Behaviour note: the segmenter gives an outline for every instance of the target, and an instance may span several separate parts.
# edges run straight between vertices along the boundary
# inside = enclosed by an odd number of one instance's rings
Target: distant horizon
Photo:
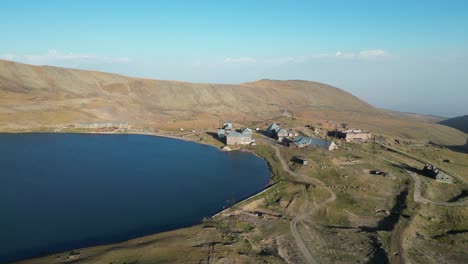
[[[0,44],[0,59],[36,65],[44,65],[107,72],[143,78],[192,82],[234,84],[267,78],[277,80],[308,80],[328,84],[342,89],[377,107],[396,111],[450,117],[468,114],[468,76],[465,71],[468,67],[468,2],[455,0],[447,3],[435,0],[378,2],[366,0],[357,3],[346,1],[331,4],[326,1],[251,1],[241,0],[234,3],[214,1],[139,1],[135,3],[120,1],[46,1],[17,0],[3,2],[0,14],[4,23],[0,24],[3,40]]]

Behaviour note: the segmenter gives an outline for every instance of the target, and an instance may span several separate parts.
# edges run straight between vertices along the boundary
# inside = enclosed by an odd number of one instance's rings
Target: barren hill
[[[196,83],[135,78],[106,73],[46,66],[35,66],[0,60],[0,131],[12,130],[64,125],[79,122],[106,121],[125,121],[135,126],[149,126],[162,128],[191,127],[216,127],[220,119],[241,120],[244,116],[249,120],[260,120],[280,114],[283,109],[293,111],[297,119],[304,122],[311,122],[321,120],[334,120],[369,129],[379,129],[392,134],[397,133],[396,129],[401,128],[401,136],[414,137],[413,132],[431,127],[434,131],[427,139],[450,144],[464,143],[463,133],[446,127],[403,116],[399,116],[376,108],[342,90],[328,85],[315,82],[295,80],[287,81],[263,80],[235,85]],[[451,135],[449,142],[444,142],[442,135]]]

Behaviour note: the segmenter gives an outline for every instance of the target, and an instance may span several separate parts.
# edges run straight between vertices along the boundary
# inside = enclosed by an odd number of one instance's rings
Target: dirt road
[[[417,174],[413,172],[406,170],[406,171],[413,179],[415,184],[414,191],[414,201],[419,203],[430,204],[445,206],[463,206],[468,204],[468,200],[463,201],[459,202],[438,202],[430,200],[426,198],[421,195],[421,181]]]
[[[336,194],[322,182],[319,180],[305,175],[299,174],[291,170],[282,156],[278,147],[273,145],[276,155],[282,166],[283,170],[301,181],[311,183],[315,183],[318,187],[326,189],[330,193],[330,197],[327,200],[316,205],[311,209],[307,210],[309,203],[309,199],[307,191],[305,186],[303,186],[303,190],[304,202],[302,206],[299,214],[291,221],[290,225],[290,229],[293,236],[299,249],[303,255],[307,263],[311,263],[313,264],[318,263],[307,248],[304,241],[297,230],[297,226],[298,222],[311,215],[320,208],[336,200]]]
[[[411,176],[414,182],[413,200],[418,203],[429,204],[433,204],[443,206],[462,206],[467,205],[468,201],[458,202],[451,202],[453,203],[445,202],[438,202],[432,201],[426,198],[422,197],[421,192],[421,181],[417,174],[407,170],[403,170]],[[411,223],[414,218],[415,212],[411,217],[407,224],[403,227],[395,234],[394,233],[395,238],[391,240],[393,241],[391,247],[396,249],[397,255],[393,256],[392,261],[394,263],[406,263],[406,258],[404,254],[403,245],[402,247],[403,238],[408,227]],[[378,155],[373,154],[365,151],[353,150],[373,156],[377,158],[385,161],[397,166],[401,166],[401,164]],[[396,151],[399,153],[407,156],[409,155]],[[393,244],[397,243],[398,245]]]

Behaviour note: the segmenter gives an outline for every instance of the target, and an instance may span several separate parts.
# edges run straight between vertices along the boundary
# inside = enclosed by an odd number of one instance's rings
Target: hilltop
[[[332,86],[316,82],[296,80],[281,81],[275,80],[262,80],[235,85],[185,82],[126,77],[121,75],[107,73],[46,66],[34,66],[8,61],[0,60],[0,131],[11,131],[63,125],[79,122],[112,121],[126,121],[134,126],[173,129],[182,127],[191,128],[215,128],[221,120],[227,119],[241,121],[244,117],[251,121],[262,120],[279,115],[285,108],[294,113],[297,123],[344,122],[350,125],[378,131],[383,134],[415,139],[422,133],[424,139],[444,144],[456,145],[465,143],[465,135],[456,130],[418,118],[379,109],[342,90]]]
[[[459,130],[465,132],[463,133],[468,133],[468,115],[464,115],[466,116],[461,116],[445,120],[439,122],[439,124],[442,124]]]

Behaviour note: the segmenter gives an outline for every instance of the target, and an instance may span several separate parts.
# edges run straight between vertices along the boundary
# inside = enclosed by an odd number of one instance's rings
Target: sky
[[[49,65],[110,72],[139,77],[197,82],[222,83],[239,83],[264,79],[298,79],[322,82],[336,86],[355,95],[377,107],[401,111],[436,115],[449,117],[468,114],[468,1],[416,1],[343,0],[313,1],[262,0],[250,1],[177,1],[117,1],[60,0],[52,1],[0,0],[0,58],[36,65]]]

